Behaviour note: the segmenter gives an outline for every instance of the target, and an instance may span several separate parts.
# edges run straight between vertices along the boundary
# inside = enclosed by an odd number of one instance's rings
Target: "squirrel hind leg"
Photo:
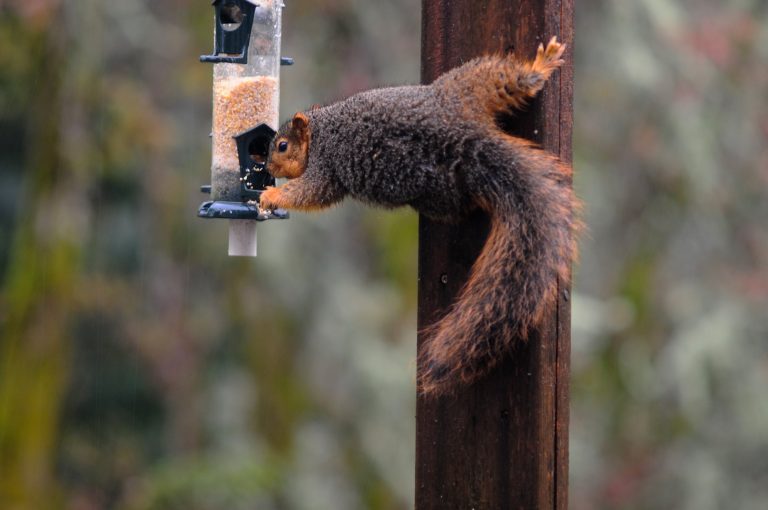
[[[495,113],[502,113],[521,109],[529,99],[535,96],[543,87],[553,72],[561,66],[564,62],[561,58],[566,48],[565,44],[559,43],[556,37],[552,37],[546,47],[539,45],[535,59],[531,61],[521,61],[511,54],[502,58],[499,68],[497,78],[494,82],[496,93],[492,100],[491,110]]]
[[[541,90],[552,73],[565,62],[561,59],[566,45],[559,43],[554,36],[546,46],[540,45],[535,58],[531,60],[523,60],[511,54],[478,57],[446,73],[433,82],[432,86],[462,106],[464,115],[486,122],[489,116],[520,109]]]

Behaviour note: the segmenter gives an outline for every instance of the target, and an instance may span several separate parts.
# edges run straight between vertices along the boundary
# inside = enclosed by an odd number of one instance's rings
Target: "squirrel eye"
[[[278,151],[280,152],[284,152],[287,150],[288,146],[288,142],[284,141],[281,141],[278,145]]]

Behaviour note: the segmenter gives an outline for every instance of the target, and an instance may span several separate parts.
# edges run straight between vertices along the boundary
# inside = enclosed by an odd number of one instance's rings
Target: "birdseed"
[[[214,82],[213,93],[212,180],[212,200],[239,200],[240,171],[235,136],[256,126],[261,123],[266,123],[275,129],[278,115],[278,82],[276,78],[267,76],[241,77],[219,79]]]

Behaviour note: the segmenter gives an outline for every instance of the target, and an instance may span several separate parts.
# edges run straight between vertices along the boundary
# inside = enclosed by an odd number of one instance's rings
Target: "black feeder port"
[[[242,202],[228,201],[210,201],[202,203],[197,215],[204,218],[245,219],[261,221],[272,219],[286,219],[290,216],[284,209],[262,210],[257,205],[260,196],[267,186],[275,186],[275,179],[266,170],[266,161],[270,144],[276,132],[266,124],[261,124],[236,136],[235,137],[240,168],[240,193]],[[210,186],[202,186],[201,191],[210,193]]]

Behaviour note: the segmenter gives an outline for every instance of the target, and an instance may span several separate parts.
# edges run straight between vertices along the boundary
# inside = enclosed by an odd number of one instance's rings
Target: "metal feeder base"
[[[213,219],[237,219],[263,221],[277,219],[289,219],[289,212],[283,209],[267,210],[260,210],[256,203],[252,204],[243,202],[223,201],[207,201],[202,203],[198,211],[198,216],[204,218]]]

